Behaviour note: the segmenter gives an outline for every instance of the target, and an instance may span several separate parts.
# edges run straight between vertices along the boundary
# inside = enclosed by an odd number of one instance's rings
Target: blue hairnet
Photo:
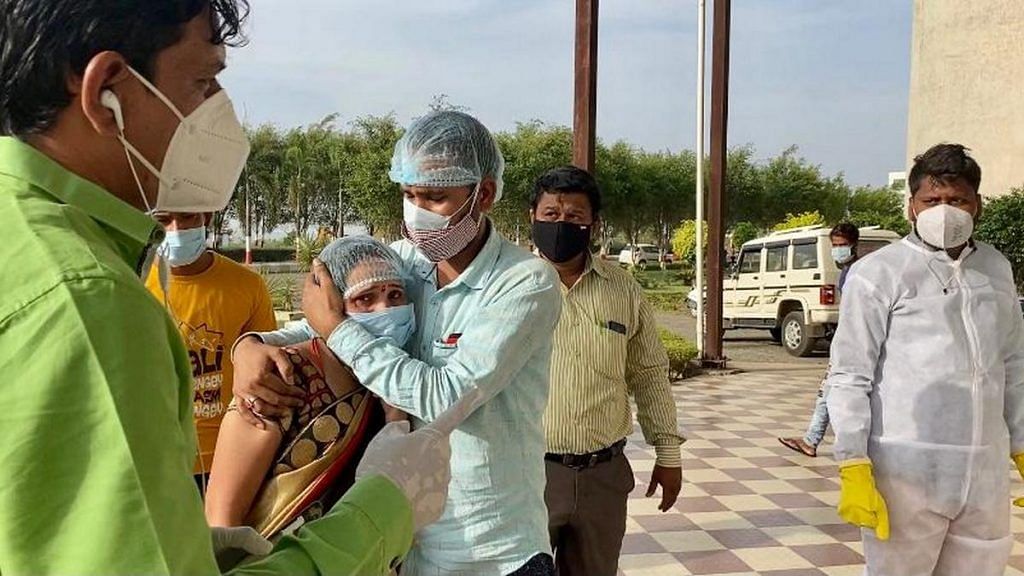
[[[396,144],[389,174],[390,181],[409,186],[454,187],[474,185],[486,178],[494,179],[496,186],[495,202],[501,198],[503,186],[504,159],[496,141],[489,131],[475,118],[465,113],[454,111],[437,111],[415,120]]]
[[[348,236],[333,241],[324,248],[318,257],[326,266],[334,283],[346,298],[369,285],[387,282],[396,281],[405,286],[408,277],[403,261],[391,248],[370,236]]]

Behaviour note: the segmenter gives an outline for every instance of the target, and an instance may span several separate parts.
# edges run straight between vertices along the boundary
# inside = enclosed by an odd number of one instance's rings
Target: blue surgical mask
[[[840,264],[846,264],[852,259],[853,255],[852,246],[838,246],[832,248],[832,256],[835,261]]]
[[[412,303],[400,306],[390,307],[379,311],[362,313],[349,313],[350,317],[375,337],[392,339],[400,347],[404,347],[415,332],[416,328],[414,309]]]
[[[172,267],[180,267],[189,265],[197,261],[206,250],[206,227],[170,231],[166,232],[165,238],[159,249],[159,255]]]

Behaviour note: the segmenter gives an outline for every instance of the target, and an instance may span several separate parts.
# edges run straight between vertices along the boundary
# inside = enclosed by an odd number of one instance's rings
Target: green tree
[[[395,144],[404,132],[393,115],[361,117],[354,122],[354,132],[359,140],[358,151],[352,159],[351,187],[349,197],[355,213],[371,234],[390,240],[399,238],[402,219],[402,203],[399,185],[390,181],[388,174]]]
[[[432,112],[449,111],[464,112],[468,113],[470,109],[464,106],[452,103],[449,98],[449,94],[444,93],[432,95],[431,101],[428,105],[428,109]]]
[[[538,121],[517,124],[515,131],[495,134],[506,162],[504,177],[503,199],[491,210],[490,216],[497,227],[507,236],[518,242],[528,236],[529,224],[528,209],[533,188],[537,178],[549,169],[571,163],[572,151],[572,134],[569,128],[562,126],[550,126]]]
[[[744,221],[753,222],[766,227],[772,222],[767,221],[765,214],[766,198],[759,167],[753,161],[754,150],[752,146],[746,146],[732,149],[728,152],[726,162],[727,191],[726,212],[725,216],[727,226]],[[710,182],[710,164],[705,164],[706,189]]]
[[[650,216],[659,247],[665,248],[669,245],[671,232],[684,218],[693,218],[695,214],[695,155],[687,151],[680,154],[674,154],[666,152],[654,153],[640,152],[638,160],[638,174],[641,185],[646,188],[645,194],[650,200]]]
[[[316,140],[305,130],[294,128],[284,135],[284,161],[285,185],[287,192],[287,199],[296,242],[296,251],[299,249],[298,239],[304,235],[310,223],[310,203],[314,188],[313,184],[317,167],[314,149]]]
[[[650,189],[641,178],[637,150],[626,142],[619,141],[609,148],[599,144],[596,151],[595,176],[602,191],[605,206],[604,221],[607,227],[606,233],[621,233],[631,243],[637,243],[642,232],[652,226],[652,200]]]
[[[333,230],[335,237],[345,236],[345,223],[356,215],[349,196],[353,187],[352,182],[355,166],[354,159],[360,150],[361,143],[357,135],[348,132],[332,131],[324,143],[320,156],[323,163],[321,188],[317,195],[318,201],[313,211],[313,217],[316,224]]]
[[[251,150],[247,163],[232,200],[226,211],[227,217],[235,217],[241,221],[243,234],[251,228],[251,234],[261,246],[266,233],[288,220],[282,181],[283,149],[282,135],[273,125],[262,125],[255,128],[247,127],[246,132],[250,140]],[[246,202],[248,192],[250,221],[246,222]]]
[[[864,186],[855,190],[849,199],[846,220],[859,227],[876,226],[905,235],[909,232],[910,227],[905,215],[904,200],[902,194],[886,187],[874,187]]]
[[[1008,194],[986,202],[975,234],[978,239],[991,244],[1006,256],[1013,268],[1015,280],[1019,290],[1024,290],[1024,220],[1024,187],[1015,189]]]
[[[769,223],[783,220],[793,213],[817,211],[824,221],[837,221],[845,215],[849,190],[841,174],[828,178],[823,176],[819,167],[808,163],[805,159],[797,156],[797,149],[794,145],[767,163],[760,172],[765,198],[765,216]]]
[[[732,227],[732,249],[739,250],[742,245],[761,236],[761,231],[757,226],[750,222],[741,222]]]
[[[787,214],[784,220],[780,222],[773,227],[773,231],[780,231],[809,226],[822,225],[826,223],[825,218],[817,211],[807,212],[797,214]]]
[[[696,262],[696,220],[685,220],[675,229],[672,235],[672,249],[676,256],[686,265],[692,270]],[[704,246],[707,247],[707,240],[708,228],[706,222],[703,228],[704,242]]]

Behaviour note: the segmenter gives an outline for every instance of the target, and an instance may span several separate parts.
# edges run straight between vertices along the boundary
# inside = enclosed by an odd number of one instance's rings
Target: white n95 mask
[[[940,204],[917,213],[915,227],[918,234],[925,242],[937,248],[946,249],[954,248],[967,244],[973,233],[974,219],[972,215],[964,210],[945,204]]]
[[[129,71],[179,118],[180,123],[170,141],[160,171],[136,149],[124,136],[124,124],[118,101],[112,92],[104,93],[102,103],[114,111],[120,133],[118,137],[125,149],[128,160],[148,212],[206,213],[223,210],[230,200],[250,152],[250,145],[226,92],[222,90],[211,96],[186,117],[174,105],[167,97],[139,73],[129,67]],[[150,205],[136,171],[133,158],[145,166],[160,181],[155,204]]]

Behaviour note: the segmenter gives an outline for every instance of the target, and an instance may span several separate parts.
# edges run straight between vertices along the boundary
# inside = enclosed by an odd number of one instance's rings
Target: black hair
[[[598,217],[602,206],[600,190],[594,177],[587,171],[574,166],[562,166],[547,171],[536,180],[530,201],[531,209],[536,210],[540,197],[545,193],[563,194],[568,193],[579,193],[586,194],[590,203],[593,216]]]
[[[908,179],[911,195],[916,194],[925,178],[941,182],[947,185],[961,179],[968,183],[977,194],[981,180],[981,169],[977,162],[969,155],[970,150],[961,144],[939,144],[929,149],[923,154],[916,157]]]
[[[236,46],[246,43],[240,29],[249,11],[248,0],[0,0],[0,134],[21,137],[44,132],[52,127],[59,113],[71,103],[71,95],[66,88],[69,75],[82,75],[90,59],[102,51],[117,51],[141,74],[151,79],[153,62],[158,53],[180,41],[184,26],[206,8],[210,9],[215,43]]]
[[[843,222],[833,227],[830,233],[830,237],[841,237],[853,244],[857,244],[859,241],[860,233],[858,227],[848,222]]]

